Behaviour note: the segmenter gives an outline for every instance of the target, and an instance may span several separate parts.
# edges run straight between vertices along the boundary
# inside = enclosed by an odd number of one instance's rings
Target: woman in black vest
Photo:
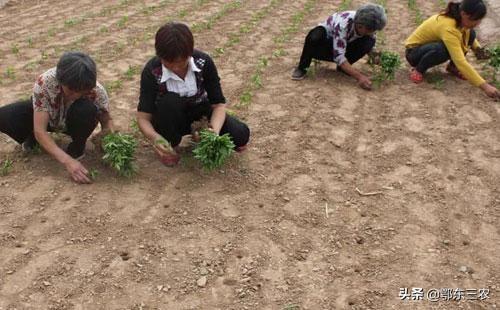
[[[192,144],[191,124],[205,117],[209,120],[209,129],[218,134],[229,134],[236,147],[236,151],[242,151],[248,142],[250,134],[249,128],[239,120],[226,114],[225,107],[226,100],[221,89],[220,81],[215,64],[208,54],[194,49],[194,40],[190,29],[184,24],[171,22],[161,27],[157,32],[155,42],[156,55],[146,65],[142,72],[140,96],[138,107],[137,119],[139,127],[142,132],[153,145],[162,162],[167,165],[175,165],[179,159],[177,152],[180,148]],[[166,140],[171,147],[165,144]]]

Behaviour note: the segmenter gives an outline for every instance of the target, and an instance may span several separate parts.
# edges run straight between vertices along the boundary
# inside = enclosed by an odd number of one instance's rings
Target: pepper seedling
[[[117,171],[120,176],[129,177],[136,173],[137,170],[134,164],[134,158],[137,142],[133,136],[127,134],[117,133],[110,133],[103,138],[102,147],[105,155],[102,158],[105,162]]]
[[[200,132],[200,141],[193,151],[194,157],[200,161],[204,169],[211,171],[220,167],[221,167],[234,152],[235,145],[228,134],[220,136],[213,132],[205,129]]]

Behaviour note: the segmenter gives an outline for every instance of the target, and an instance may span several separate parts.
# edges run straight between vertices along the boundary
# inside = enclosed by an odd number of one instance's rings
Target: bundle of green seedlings
[[[494,83],[496,87],[500,87],[500,80],[497,79],[497,76],[500,71],[500,44],[488,49],[488,51],[490,59],[488,63],[491,67],[493,70],[492,76],[493,82]]]
[[[137,145],[136,139],[131,135],[119,133],[110,133],[103,138],[102,143],[102,147],[105,155],[102,158],[106,163],[116,170],[120,176],[131,177],[137,170],[134,164],[134,156]]]
[[[193,150],[194,157],[200,161],[204,169],[211,171],[221,167],[230,157],[234,152],[235,145],[228,134],[225,134],[220,136],[209,130],[204,129],[200,131],[200,141]]]
[[[396,71],[400,68],[401,64],[400,56],[396,53],[388,51],[382,51],[380,54],[380,59],[378,67],[375,74],[374,81],[377,86],[380,86],[384,81],[389,80],[391,81],[395,79],[395,75]]]

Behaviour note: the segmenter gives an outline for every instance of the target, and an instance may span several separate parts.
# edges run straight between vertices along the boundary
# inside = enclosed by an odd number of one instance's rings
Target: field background
[[[286,0],[80,1],[10,1],[0,11],[0,92],[2,105],[29,95],[37,75],[55,65],[63,50],[84,50],[98,61],[99,80],[108,87],[116,127],[129,133],[137,102],[141,67],[154,54],[153,37],[158,27],[168,20],[181,20],[192,26],[197,47],[214,56],[230,108],[252,128],[252,142],[247,152],[236,156],[225,169],[207,174],[189,157],[177,168],[164,168],[145,142],[138,151],[139,174],[130,181],[118,178],[99,162],[99,153],[90,149],[83,165],[101,171],[95,183],[84,187],[71,183],[65,170],[46,154],[25,156],[4,134],[0,138],[0,160],[13,159],[13,169],[0,180],[0,309],[313,309],[496,309],[500,304],[500,229],[500,105],[485,97],[481,91],[436,69],[431,82],[416,86],[407,80],[408,67],[401,68],[395,81],[369,93],[358,88],[353,80],[336,72],[334,64],[320,63],[306,80],[297,83],[288,78],[298,60],[306,32],[338,8],[356,8],[364,1]],[[445,1],[417,0],[413,10],[406,1],[386,0],[390,24],[379,38],[379,47],[404,54],[403,42],[419,20],[439,11]],[[451,302],[403,302],[398,299],[399,288],[490,288],[490,299],[485,301]],[[499,42],[500,1],[489,1],[493,9],[480,30],[483,42]],[[367,72],[372,69],[363,62],[356,66]],[[356,192],[381,192],[370,197]]]

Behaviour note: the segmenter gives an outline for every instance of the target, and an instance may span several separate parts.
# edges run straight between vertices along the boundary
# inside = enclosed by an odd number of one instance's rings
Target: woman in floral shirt
[[[305,42],[299,65],[294,71],[291,78],[295,80],[300,80],[304,78],[313,58],[315,59],[335,62],[338,66],[339,70],[357,79],[360,86],[365,89],[371,89],[371,83],[370,79],[352,66],[356,62],[371,51],[375,44],[376,40],[374,33],[384,28],[387,22],[387,18],[383,7],[379,5],[368,4],[361,7],[356,11],[348,11],[336,13],[332,15],[323,23],[311,30],[307,36]]]
[[[35,84],[32,100],[20,101],[0,108],[0,131],[8,135],[22,145],[24,150],[30,150],[38,143],[57,160],[65,166],[74,181],[80,183],[89,183],[88,171],[78,160],[83,157],[86,141],[96,127],[99,120],[103,133],[113,130],[108,108],[108,96],[103,86],[96,81],[96,66],[94,62],[88,55],[78,52],[70,52],[64,54],[60,59],[56,68],[51,69],[40,75]],[[48,133],[50,131],[61,131],[71,136],[72,141],[64,151],[60,149]]]

